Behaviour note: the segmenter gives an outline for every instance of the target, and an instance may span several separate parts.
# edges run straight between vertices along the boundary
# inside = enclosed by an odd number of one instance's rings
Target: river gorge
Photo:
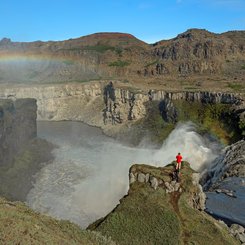
[[[84,228],[96,220],[106,215],[118,204],[120,199],[128,192],[128,173],[130,166],[134,163],[141,163],[156,166],[164,166],[175,160],[175,156],[178,152],[182,153],[184,160],[189,162],[194,170],[201,171],[208,167],[219,154],[224,146],[213,135],[206,133],[202,135],[193,122],[177,123],[177,113],[175,109],[174,101],[193,103],[234,105],[233,114],[239,120],[244,117],[243,100],[240,94],[208,92],[170,92],[153,90],[145,91],[133,89],[124,84],[103,82],[91,82],[82,84],[30,85],[1,85],[0,94],[1,99],[35,98],[37,102],[37,136],[50,142],[55,146],[52,152],[54,159],[45,164],[35,175],[32,188],[27,195],[26,201],[30,207],[43,213],[50,214],[61,219],[69,219]],[[142,121],[149,116],[154,108],[161,119],[163,118],[166,122],[175,124],[174,128],[166,139],[157,144],[149,140],[147,130],[141,128]],[[138,136],[137,144],[131,142],[132,138],[137,137],[133,133],[135,125],[144,133]]]

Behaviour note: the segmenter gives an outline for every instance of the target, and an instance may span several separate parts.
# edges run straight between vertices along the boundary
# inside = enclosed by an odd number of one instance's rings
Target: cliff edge
[[[193,171],[187,162],[184,162],[181,174],[181,179],[180,183],[171,180],[171,174],[173,170],[172,164],[162,168],[144,165],[133,165],[130,169],[130,188],[127,195],[120,200],[120,204],[109,214],[88,227],[89,229],[98,231],[105,235],[110,236],[113,240],[119,244],[189,244],[239,244],[229,233],[227,227],[223,224],[215,220],[204,212],[205,195],[202,191],[201,187],[198,183],[198,174]]]

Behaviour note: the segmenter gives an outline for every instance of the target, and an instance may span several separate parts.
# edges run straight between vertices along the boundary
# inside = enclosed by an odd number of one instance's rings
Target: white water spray
[[[39,135],[56,144],[60,147],[54,150],[55,160],[50,164],[44,167],[36,176],[36,182],[33,189],[29,193],[27,199],[28,204],[34,209],[62,219],[67,219],[85,227],[97,219],[102,217],[109,213],[118,203],[121,198],[127,193],[128,187],[128,174],[130,166],[134,163],[143,163],[158,166],[163,166],[170,163],[174,160],[177,153],[181,152],[183,159],[190,162],[192,167],[197,170],[206,162],[214,159],[217,155],[208,146],[199,134],[196,133],[193,124],[189,123],[185,124],[179,124],[176,128],[169,136],[160,149],[151,149],[146,145],[142,148],[134,148],[125,146],[114,140],[102,134],[100,130],[88,126],[77,122],[44,122],[39,124]]]

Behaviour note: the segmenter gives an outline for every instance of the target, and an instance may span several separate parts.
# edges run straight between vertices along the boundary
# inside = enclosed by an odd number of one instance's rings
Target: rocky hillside
[[[134,245],[153,244],[213,244],[239,244],[228,232],[227,227],[212,218],[202,211],[204,208],[205,196],[200,185],[198,183],[198,175],[193,172],[186,161],[184,163],[181,175],[181,182],[177,183],[171,180],[171,174],[174,168],[171,164],[163,168],[158,168],[145,165],[133,165],[130,170],[130,188],[127,195],[120,200],[120,204],[108,215],[89,226],[89,229],[99,231],[103,234],[109,236],[119,244],[130,244]]]
[[[23,43],[13,42],[9,39],[5,38],[0,41],[0,62],[1,82],[43,82],[80,81],[95,79],[106,79],[110,78],[142,82],[146,81],[150,82],[154,81],[167,83],[170,80],[180,80],[187,77],[188,79],[193,78],[198,87],[202,86],[202,82],[208,82],[211,75],[216,82],[222,80],[241,87],[241,82],[244,81],[245,69],[245,31],[236,31],[219,34],[212,33],[205,30],[197,29],[190,29],[174,38],[166,41],[160,41],[154,44],[147,44],[139,40],[130,34],[118,33],[98,33],[74,39],[52,42],[43,42],[39,41],[28,43]]]

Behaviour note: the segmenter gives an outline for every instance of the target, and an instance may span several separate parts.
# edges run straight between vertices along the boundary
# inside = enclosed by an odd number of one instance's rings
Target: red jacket
[[[182,160],[182,156],[181,155],[177,155],[176,157],[177,163],[181,163]]]

